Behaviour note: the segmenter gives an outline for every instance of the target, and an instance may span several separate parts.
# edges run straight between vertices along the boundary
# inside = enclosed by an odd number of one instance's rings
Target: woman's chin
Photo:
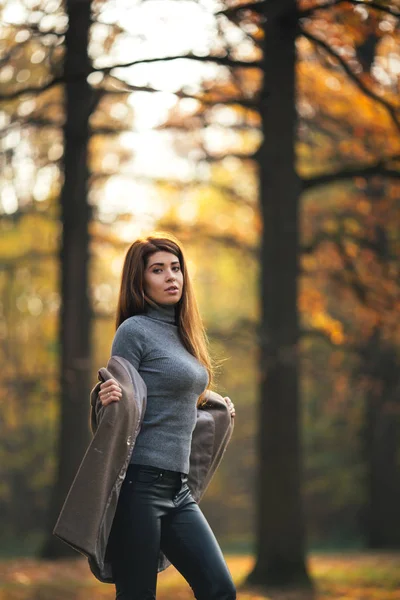
[[[166,298],[168,299],[164,299],[161,303],[165,304],[174,305],[179,301],[179,298]]]
[[[152,300],[158,304],[167,305],[174,305],[179,301],[179,297],[173,297],[165,295],[155,298]]]

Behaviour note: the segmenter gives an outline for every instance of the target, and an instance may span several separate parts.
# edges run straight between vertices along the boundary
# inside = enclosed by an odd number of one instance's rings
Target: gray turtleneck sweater
[[[204,391],[208,382],[208,373],[204,366],[191,354],[187,351],[180,339],[175,321],[175,305],[158,304],[156,308],[146,304],[146,313],[129,317],[118,327],[112,345],[111,354],[121,356],[129,361],[141,375],[147,386],[147,405],[141,429],[137,438],[131,458],[131,463],[143,464],[188,473],[192,433],[196,423],[196,406],[199,395]]]

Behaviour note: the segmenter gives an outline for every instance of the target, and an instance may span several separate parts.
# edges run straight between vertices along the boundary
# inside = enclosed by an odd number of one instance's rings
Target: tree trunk
[[[65,69],[66,89],[66,120],[64,128],[64,184],[61,195],[62,236],[60,257],[61,261],[60,358],[60,383],[61,407],[58,449],[58,466],[49,511],[49,533],[41,552],[42,557],[50,559],[77,553],[52,535],[52,531],[65,498],[90,440],[88,421],[90,383],[90,308],[88,287],[89,233],[90,209],[87,201],[89,117],[94,107],[92,91],[86,79],[90,69],[90,61],[88,55],[88,39],[91,22],[91,6],[89,1],[68,0],[67,7],[69,18],[69,26],[66,38]]]
[[[261,248],[260,402],[259,406],[257,520],[256,563],[246,583],[266,587],[311,587],[305,564],[304,523],[301,495],[298,368],[298,348],[299,330],[297,306],[298,246],[298,210],[300,186],[295,167],[296,107],[295,72],[296,64],[295,45],[298,19],[295,0],[289,0],[274,6],[274,14],[267,13],[264,48],[264,90],[261,110],[263,133],[263,142],[259,152],[260,184],[260,198],[264,225]]]
[[[362,432],[362,443],[365,467],[366,504],[362,516],[362,527],[367,547],[374,549],[393,549],[400,548],[400,519],[399,515],[400,493],[399,442],[400,421],[398,400],[400,387],[399,366],[395,348],[383,340],[378,326],[360,353],[362,359],[361,374],[367,377],[369,382],[365,399],[365,418]]]

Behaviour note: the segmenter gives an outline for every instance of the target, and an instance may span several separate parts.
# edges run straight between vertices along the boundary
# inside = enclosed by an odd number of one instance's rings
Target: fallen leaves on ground
[[[296,591],[273,591],[268,593],[243,587],[246,574],[251,570],[254,560],[251,556],[226,556],[228,564],[238,589],[238,600],[400,600],[400,553],[347,553],[345,554],[310,554],[309,559],[309,568],[315,584],[315,593]],[[115,600],[114,585],[101,584],[93,577],[84,558],[78,559],[51,561],[42,561],[30,559],[13,559],[0,562],[0,600]],[[193,595],[187,583],[174,568],[170,567],[166,571],[159,574],[157,598],[161,600],[193,600]]]

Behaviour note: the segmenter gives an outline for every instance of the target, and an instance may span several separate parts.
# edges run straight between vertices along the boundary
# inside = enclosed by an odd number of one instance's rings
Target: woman
[[[147,407],[120,493],[109,541],[117,600],[151,600],[156,598],[157,568],[160,548],[189,584],[197,600],[230,600],[236,598],[236,590],[216,538],[198,505],[192,497],[187,483],[191,438],[196,421],[196,409],[213,380],[213,370],[207,347],[207,338],[202,324],[181,245],[173,235],[160,233],[136,240],[127,251],[123,268],[116,321],[117,329],[112,346],[112,354],[124,357],[137,369],[147,386]],[[120,400],[121,392],[117,380],[109,379],[100,386],[99,396],[103,405]],[[231,415],[235,415],[234,404],[225,396]]]

